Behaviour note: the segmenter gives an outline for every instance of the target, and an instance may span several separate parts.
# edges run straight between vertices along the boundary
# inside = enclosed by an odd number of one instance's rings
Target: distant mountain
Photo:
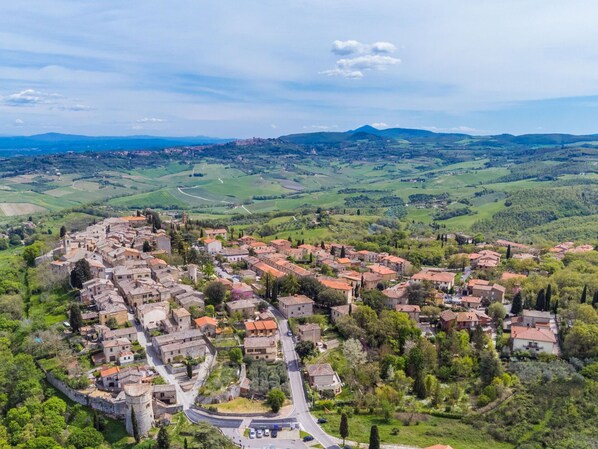
[[[175,146],[198,145],[225,143],[234,139],[223,139],[203,136],[181,137],[167,137],[140,135],[132,136],[92,136],[50,133],[27,136],[0,136],[0,156],[8,156],[59,153],[70,151],[76,152],[91,151],[132,150],[139,150],[143,149],[152,150]]]
[[[280,140],[297,144],[349,144],[357,140],[366,140],[375,141],[381,138],[400,141],[407,141],[414,144],[424,144],[497,147],[510,146],[551,146],[598,141],[598,134],[586,135],[577,135],[553,133],[549,134],[526,134],[517,136],[510,134],[505,134],[485,136],[480,136],[461,133],[440,133],[419,129],[397,128],[378,129],[369,125],[365,125],[356,129],[343,132],[324,132],[293,134],[280,137]]]

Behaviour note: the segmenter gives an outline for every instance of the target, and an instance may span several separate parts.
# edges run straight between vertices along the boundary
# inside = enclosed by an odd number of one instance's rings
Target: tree
[[[294,295],[298,293],[300,289],[300,285],[298,280],[296,276],[292,274],[290,274],[283,277],[280,282],[281,286],[281,291],[285,294],[290,296]]]
[[[349,431],[347,414],[342,412],[341,416],[339,432],[340,435],[343,440],[343,448],[345,445],[346,438],[349,436]]]
[[[587,297],[587,285],[584,285],[580,299],[580,303],[582,304],[586,303]]]
[[[240,366],[243,360],[243,356],[242,352],[240,348],[232,348],[228,353],[229,359],[231,363]]]
[[[144,253],[151,252],[152,248],[150,242],[146,240],[143,243],[142,250]]]
[[[550,311],[551,309],[552,291],[552,287],[549,283],[546,289],[545,300],[545,304],[544,311]]]
[[[34,267],[36,258],[41,255],[42,249],[40,243],[37,242],[33,244],[26,247],[23,251],[22,256],[26,263],[30,267]]]
[[[285,394],[278,388],[275,388],[270,390],[267,396],[267,403],[271,408],[274,413],[277,413],[283,405],[286,398]]]
[[[71,433],[68,439],[68,443],[72,445],[77,449],[92,448],[98,448],[104,441],[103,435],[99,431],[92,427],[87,427],[82,429],[78,428],[74,428]]]
[[[89,263],[86,259],[81,259],[76,262],[74,267],[71,273],[70,278],[72,287],[79,289],[83,288],[83,283],[87,282],[88,280],[92,279],[92,275],[91,270]]]
[[[370,433],[369,444],[368,449],[380,449],[380,438],[378,428],[375,424],[371,428]]]
[[[424,282],[418,282],[409,285],[406,289],[406,293],[409,305],[417,305],[422,306],[425,302],[431,295],[431,286]]]
[[[73,332],[77,333],[83,325],[83,320],[81,311],[79,305],[76,303],[72,303],[69,312],[69,320],[71,328]]]
[[[345,296],[339,291],[328,288],[326,288],[317,295],[316,301],[320,306],[330,307],[347,304],[347,300]]]
[[[131,420],[133,436],[136,443],[138,443],[141,441],[141,437],[138,429],[138,425],[135,412],[133,408],[131,410]]]
[[[169,437],[166,426],[161,426],[157,436],[157,444],[156,448],[159,449],[170,449],[170,442]]]
[[[514,296],[512,303],[511,309],[511,313],[515,315],[517,315],[521,312],[523,308],[521,292],[517,292]]]
[[[215,307],[221,305],[225,298],[226,294],[226,290],[225,286],[221,283],[217,281],[212,281],[205,286],[204,293],[207,304],[215,306]]]
[[[502,375],[502,366],[500,361],[496,355],[495,351],[491,349],[482,352],[480,358],[479,364],[480,376],[481,381],[484,386],[490,385],[495,377],[498,377]]]
[[[302,361],[307,358],[311,356],[315,355],[316,351],[315,352],[316,346],[312,341],[306,340],[298,342],[295,349],[297,354]]]
[[[507,260],[511,258],[511,246],[510,244],[507,246],[506,257]]]
[[[386,307],[386,297],[380,290],[376,289],[374,290],[365,290],[362,294],[363,303],[367,306],[371,307],[374,310],[379,313]]]
[[[188,360],[186,362],[186,370],[187,376],[190,380],[193,376],[193,367],[192,363]]]
[[[111,329],[115,329],[118,327],[118,323],[115,317],[111,316],[106,321],[106,326],[110,328]]]
[[[594,293],[593,297],[592,304],[595,308],[598,308],[598,288]]]
[[[66,235],[67,231],[66,227],[63,224],[60,228],[59,234],[61,239]]]
[[[346,251],[344,246],[341,247],[340,258],[346,258]]]
[[[564,352],[570,357],[575,357],[581,359],[598,357],[598,325],[585,323],[580,320],[577,320],[567,334],[564,343]]]
[[[506,310],[502,303],[498,302],[494,302],[489,306],[488,310],[488,314],[494,321],[498,322],[498,321],[502,322],[502,321],[506,315]]]
[[[342,351],[350,366],[356,369],[367,361],[367,355],[363,348],[362,344],[358,340],[354,338],[349,338],[343,345]]]
[[[544,289],[540,289],[538,292],[535,305],[535,310],[542,311],[544,310],[545,306],[545,293]]]

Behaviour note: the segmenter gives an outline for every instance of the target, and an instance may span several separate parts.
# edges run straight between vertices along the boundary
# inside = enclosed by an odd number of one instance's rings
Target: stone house
[[[298,328],[297,339],[300,341],[310,341],[316,344],[321,340],[321,329],[319,325],[314,323],[307,323],[309,324],[299,325]]]
[[[278,349],[277,344],[277,340],[273,337],[252,337],[248,338],[245,338],[244,342],[245,356],[254,360],[258,360],[275,361],[277,358]]]
[[[306,366],[306,370],[309,383],[312,388],[320,392],[331,391],[334,395],[338,395],[342,390],[342,385],[338,376],[329,363],[323,364],[314,364]]]
[[[296,318],[312,316],[313,314],[313,307],[314,301],[304,295],[296,295],[279,298],[278,309],[286,318]]]

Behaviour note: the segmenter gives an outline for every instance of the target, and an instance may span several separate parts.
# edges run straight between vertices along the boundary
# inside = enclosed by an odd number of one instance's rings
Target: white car
[[[263,434],[263,431],[260,429],[258,429],[256,433],[257,438],[262,438]]]
[[[249,438],[251,439],[255,439],[256,437],[256,431],[254,429],[250,428],[249,431]]]
[[[270,431],[269,429],[265,429],[263,433],[264,437],[270,437]]]

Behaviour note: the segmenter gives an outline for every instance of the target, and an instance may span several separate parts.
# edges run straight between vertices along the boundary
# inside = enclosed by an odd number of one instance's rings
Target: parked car
[[[292,331],[290,330],[287,331],[287,336],[292,337],[293,335]]]
[[[263,433],[264,437],[270,437],[270,430],[268,429],[264,429]]]
[[[327,419],[325,418],[318,418],[317,422],[318,424],[322,424],[327,423]]]
[[[277,438],[278,432],[276,429],[273,429],[271,432],[271,437],[273,438]]]
[[[256,432],[256,434],[257,438],[261,438],[263,437],[263,433],[262,429],[258,429]]]
[[[303,437],[303,442],[307,442],[315,440],[314,439],[314,437],[310,435],[307,435]]]
[[[254,429],[250,428],[249,431],[249,438],[251,439],[255,439],[256,437],[256,431]]]

